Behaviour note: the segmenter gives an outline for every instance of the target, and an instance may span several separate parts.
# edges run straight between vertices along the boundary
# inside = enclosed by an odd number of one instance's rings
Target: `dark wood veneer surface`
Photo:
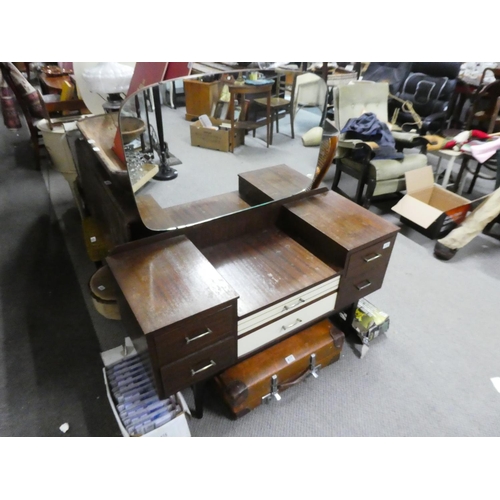
[[[224,216],[250,207],[240,196],[236,191],[200,200],[171,207],[162,208],[154,199],[151,195],[137,195],[136,200],[137,206],[142,219],[147,227],[153,230],[164,230],[181,226],[207,221],[214,218]]]
[[[185,236],[179,236],[168,240],[145,245],[117,255],[108,257],[106,261],[125,296],[144,333],[149,333],[213,308],[220,307],[237,298],[238,294],[234,291],[209,262]]]
[[[310,224],[317,230],[336,242],[348,251],[359,249],[389,235],[394,234],[399,231],[398,227],[347,199],[335,192],[331,191],[300,201],[300,203],[294,202],[285,205],[286,209]]]
[[[276,227],[271,226],[260,231],[245,234],[237,238],[201,249],[205,256],[232,287],[239,292],[238,309],[239,318],[268,306],[280,300],[318,284],[338,274],[336,270],[328,266]]]

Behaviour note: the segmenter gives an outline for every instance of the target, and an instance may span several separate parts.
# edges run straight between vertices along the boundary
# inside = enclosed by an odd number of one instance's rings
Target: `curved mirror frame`
[[[322,107],[315,104],[301,108],[305,103],[292,103],[295,112],[294,127],[295,138],[291,138],[290,113],[279,119],[279,134],[273,122],[272,144],[268,144],[266,116],[272,117],[267,106],[267,96],[261,89],[270,88],[271,99],[275,97],[280,82],[287,85],[283,99],[292,100],[295,79],[301,72],[291,71],[250,69],[244,72],[239,71],[192,75],[143,87],[123,101],[119,115],[120,129],[130,181],[139,213],[145,226],[152,231],[175,230],[255,207],[244,200],[239,193],[239,175],[278,165],[284,165],[303,175],[305,182],[280,195],[282,199],[309,189],[318,161],[319,147],[307,147],[300,137],[321,124]],[[230,151],[231,125],[235,136],[234,151]],[[240,95],[237,91],[248,87],[256,89]],[[173,99],[182,99],[182,105],[172,106]],[[248,122],[248,129],[238,127]],[[198,114],[206,116],[199,120]]]

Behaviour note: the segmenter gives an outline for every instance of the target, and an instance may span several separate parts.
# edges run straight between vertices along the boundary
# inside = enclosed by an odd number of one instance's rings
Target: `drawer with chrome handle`
[[[191,318],[182,322],[175,327],[167,327],[154,334],[154,342],[159,365],[163,365],[192,354],[197,351],[215,343],[229,336],[235,335],[236,325],[236,310],[234,306],[229,306],[212,314],[204,316]]]
[[[355,253],[350,256],[346,278],[351,278],[381,268],[386,269],[391,255],[394,241],[394,237],[390,239],[380,242],[370,246]]]
[[[164,393],[169,395],[186,388],[200,381],[211,377],[221,370],[230,366],[236,362],[236,342],[235,338],[230,338],[217,343],[192,355],[169,364],[162,366],[160,370]]]
[[[244,356],[248,353],[257,349],[299,328],[307,323],[323,316],[327,313],[334,310],[337,294],[333,293],[295,312],[292,312],[286,316],[263,327],[253,332],[238,338],[238,357]]]
[[[381,268],[365,274],[351,278],[342,280],[337,303],[337,308],[342,308],[379,289],[382,285],[385,274],[385,268]]]
[[[256,313],[241,319],[238,323],[238,336],[242,335],[282,316],[300,308],[321,297],[336,291],[339,285],[340,277],[337,276],[308,290],[304,291],[265,309]]]

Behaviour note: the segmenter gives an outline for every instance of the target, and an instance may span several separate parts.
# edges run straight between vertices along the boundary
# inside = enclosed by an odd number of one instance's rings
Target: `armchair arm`
[[[339,140],[336,154],[336,158],[352,157],[358,161],[361,160],[365,160],[369,161],[374,155],[372,147],[367,143],[358,139],[347,140],[343,139],[344,140]]]
[[[406,148],[413,148],[420,147],[424,152],[429,142],[424,136],[415,133],[394,131],[393,130],[392,134],[396,142],[396,150],[400,152]]]
[[[430,133],[435,133],[441,128],[442,124],[446,119],[448,115],[447,109],[442,111],[436,112],[429,115],[422,119],[422,126],[419,132],[423,134]]]

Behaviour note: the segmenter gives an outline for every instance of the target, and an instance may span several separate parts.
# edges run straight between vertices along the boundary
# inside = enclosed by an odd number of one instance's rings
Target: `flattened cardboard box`
[[[218,130],[208,128],[204,128],[199,120],[191,124],[190,127],[191,145],[226,152],[230,151],[231,129],[222,127]],[[244,130],[236,130],[234,139],[235,141],[234,148],[244,143]],[[210,117],[211,124],[219,127],[223,124],[227,125],[231,123],[226,120],[222,120]]]
[[[434,183],[434,176],[431,165],[414,170],[405,173],[407,193],[392,209],[401,216],[401,221],[419,232],[432,239],[436,239],[442,237],[463,221],[471,207],[471,201]]]

